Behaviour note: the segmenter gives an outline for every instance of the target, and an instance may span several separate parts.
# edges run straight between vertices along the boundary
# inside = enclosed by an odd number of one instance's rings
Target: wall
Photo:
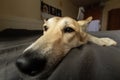
[[[78,12],[78,8],[80,7],[76,7],[72,4],[73,3],[69,1],[71,0],[62,0],[62,6],[63,16],[70,16],[74,18],[77,18]]]
[[[52,5],[52,6],[62,10],[62,16],[69,16],[73,18],[76,18],[77,16],[78,11],[78,7],[77,7],[74,5],[73,4],[70,0],[43,0],[44,2],[50,5]]]
[[[120,8],[120,0],[109,0],[105,5],[103,12],[102,19],[102,30],[106,30],[107,28],[107,27],[108,13],[109,11],[116,8]]]
[[[0,30],[7,28],[19,28],[34,29],[38,29],[40,28],[39,25],[34,25],[37,24],[41,24],[37,22],[40,22],[40,3],[39,5],[40,1],[38,0],[0,0]],[[33,25],[30,25],[31,24]]]
[[[0,0],[0,30],[7,28],[20,28],[24,29],[22,28],[27,29],[41,29],[40,24],[43,24],[43,21],[41,19],[40,4],[40,0]],[[76,7],[68,0],[42,0],[47,3],[48,3],[48,4],[53,6],[62,10],[62,15],[65,16],[69,16],[75,18],[76,18],[77,14],[77,9],[78,11],[77,7]]]
[[[39,19],[40,17],[39,16],[40,12],[39,8],[40,4],[39,6],[40,1],[38,0],[33,1],[35,0],[0,0],[0,5],[1,3],[0,8],[0,15],[13,16],[17,16],[21,17],[32,18]]]

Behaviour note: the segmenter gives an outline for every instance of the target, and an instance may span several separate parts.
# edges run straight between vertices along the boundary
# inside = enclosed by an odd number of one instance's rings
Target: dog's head
[[[83,31],[82,27],[91,21],[91,18],[85,19],[87,20],[77,21],[71,18],[67,17],[54,17],[52,18],[51,18],[46,21],[43,22],[45,22],[43,26],[44,34],[36,41],[26,49],[24,51],[22,55],[17,59],[16,64],[19,70],[23,73],[28,75],[33,76],[39,75],[40,76],[46,73],[47,73],[51,70],[52,70],[55,65],[65,56],[70,49],[86,43],[87,41],[87,34]]]

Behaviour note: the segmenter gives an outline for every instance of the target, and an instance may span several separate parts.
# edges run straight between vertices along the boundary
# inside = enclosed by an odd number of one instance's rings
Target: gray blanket
[[[72,49],[68,54],[61,62],[53,72],[48,79],[49,80],[120,80],[120,31],[103,31],[105,32],[101,32],[89,33],[99,37],[109,37],[113,39],[118,42],[118,46],[102,47],[92,43],[89,43],[79,47]],[[24,80],[24,79],[20,77],[19,73],[14,64],[14,63],[17,58],[22,52],[25,48],[33,42],[40,36],[36,35],[38,36],[34,36],[15,38],[9,39],[11,38],[0,38],[0,80]]]

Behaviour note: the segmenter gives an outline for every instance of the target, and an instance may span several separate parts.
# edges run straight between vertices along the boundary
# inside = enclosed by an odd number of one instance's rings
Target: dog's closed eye
[[[66,27],[62,30],[66,33],[70,33],[76,31],[70,27]]]

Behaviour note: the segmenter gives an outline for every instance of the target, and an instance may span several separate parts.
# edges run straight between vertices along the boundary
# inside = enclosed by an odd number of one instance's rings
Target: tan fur
[[[42,36],[30,46],[24,51],[24,52],[31,49],[34,50],[35,50],[44,56],[46,56],[48,59],[47,66],[49,67],[54,64],[56,64],[60,59],[61,61],[61,58],[67,54],[70,49],[84,44],[88,42],[89,41],[90,41],[101,46],[107,46],[116,45],[117,43],[113,40],[109,38],[98,38],[93,36],[89,34],[84,31],[83,30],[84,25],[87,25],[92,19],[92,17],[87,18],[86,20],[78,21],[75,20],[69,17],[54,17],[47,20],[49,21],[45,21],[44,25],[43,26],[43,27],[46,26],[48,27],[48,30],[44,32],[43,36]],[[74,31],[69,33],[65,33],[64,30],[65,27],[69,27],[73,29],[74,29]]]
[[[78,21],[79,25],[81,26],[83,31],[87,31],[86,30],[88,23],[90,23],[93,18],[92,17],[93,16],[88,17],[87,19]]]

